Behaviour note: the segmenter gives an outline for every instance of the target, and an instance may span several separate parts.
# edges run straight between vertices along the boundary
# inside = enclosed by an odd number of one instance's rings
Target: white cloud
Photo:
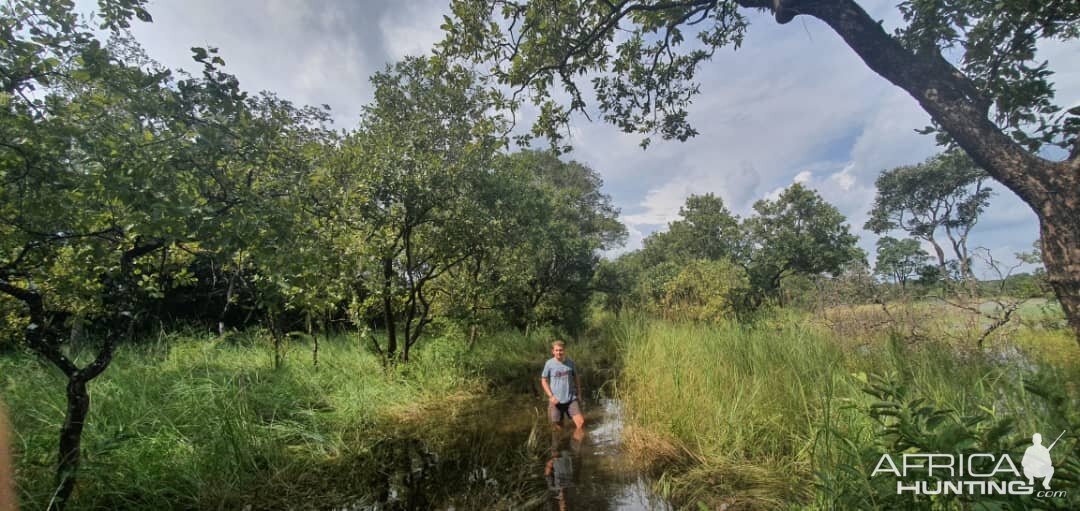
[[[829,181],[834,182],[842,191],[847,192],[851,190],[858,179],[851,173],[852,166],[848,165],[841,171],[833,174],[829,176]]]
[[[403,6],[403,10],[393,11],[379,22],[379,27],[386,42],[388,54],[395,60],[399,60],[407,56],[418,56],[429,55],[433,47],[442,37],[439,27],[442,23],[442,12],[436,6],[413,2]]]
[[[637,214],[623,215],[623,221],[632,226],[654,226],[666,224],[678,218],[679,209],[685,203],[685,199],[694,191],[694,184],[688,180],[680,179],[667,183],[659,188],[651,190],[647,193],[645,199],[639,204],[645,210]]]

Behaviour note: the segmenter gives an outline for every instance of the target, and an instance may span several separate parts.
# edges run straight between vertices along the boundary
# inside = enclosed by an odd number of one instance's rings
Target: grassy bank
[[[407,365],[389,371],[352,336],[343,335],[321,340],[318,368],[313,367],[309,343],[291,344],[283,367],[275,369],[269,338],[257,331],[221,339],[199,335],[167,335],[147,343],[120,348],[111,367],[90,385],[92,408],[83,437],[84,460],[72,506],[77,509],[239,509],[250,503],[257,508],[322,507],[353,502],[365,491],[372,461],[412,424],[453,416],[494,386],[527,387],[521,382],[540,370],[552,334],[542,331],[528,337],[512,332],[479,338],[471,350],[462,337],[451,335],[425,340]],[[57,437],[64,410],[64,381],[58,372],[25,352],[0,356],[0,390],[12,416],[19,497],[26,509],[44,509],[52,496]]]
[[[675,324],[639,318],[619,321],[610,330],[623,349],[625,363],[619,389],[636,427],[628,432],[628,441],[642,462],[664,472],[659,485],[679,502],[717,506],[728,504],[780,508],[794,505],[827,508],[895,507],[907,504],[893,500],[874,501],[876,492],[889,493],[889,488],[869,488],[867,481],[878,457],[898,440],[883,429],[893,419],[874,420],[870,407],[888,397],[898,403],[912,435],[923,435],[926,446],[937,444],[950,449],[977,448],[992,427],[1008,420],[1009,446],[1020,445],[1033,431],[1056,432],[1077,423],[1074,404],[1080,400],[1080,367],[1075,342],[1063,331],[1021,330],[1010,341],[981,352],[955,344],[925,340],[913,344],[889,338],[845,339],[798,313],[781,313],[753,324]],[[1059,403],[1047,405],[1024,381],[1052,388]],[[917,414],[944,411],[945,419],[930,426]],[[872,384],[886,387],[893,394],[873,396]],[[1062,405],[1073,410],[1073,417],[1062,416]],[[962,421],[973,416],[980,419],[968,426]],[[951,444],[944,434],[957,434]]]

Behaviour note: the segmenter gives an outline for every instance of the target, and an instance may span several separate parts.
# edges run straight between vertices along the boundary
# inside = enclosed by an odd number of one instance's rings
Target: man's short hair
[[[552,343],[552,348],[557,347],[564,347],[565,349],[565,345],[564,341],[560,340],[554,340]]]

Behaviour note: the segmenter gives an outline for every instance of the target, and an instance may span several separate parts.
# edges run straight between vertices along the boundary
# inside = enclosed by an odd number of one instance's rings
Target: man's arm
[[[548,382],[548,378],[542,376],[540,380],[543,389],[548,398],[549,402],[553,404],[557,404],[558,400],[554,396],[551,390]]]

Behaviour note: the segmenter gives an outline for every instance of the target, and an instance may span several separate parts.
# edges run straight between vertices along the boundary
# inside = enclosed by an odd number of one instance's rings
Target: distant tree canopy
[[[669,223],[667,231],[649,236],[645,241],[645,248],[647,256],[676,261],[688,261],[698,259],[718,260],[723,259],[736,259],[742,256],[746,249],[746,237],[742,230],[738,217],[732,215],[719,197],[710,193],[703,195],[691,195],[680,209],[680,219]]]
[[[967,242],[971,231],[988,204],[993,192],[984,182],[989,176],[964,153],[955,150],[933,156],[920,164],[900,167],[882,172],[876,180],[877,194],[865,228],[879,234],[894,230],[902,230],[917,238],[929,242],[934,249],[939,267],[943,275],[947,274],[945,253],[937,237],[942,231],[949,242],[963,279],[974,280]]]
[[[925,133],[935,133],[940,143],[959,146],[985,171],[1024,200],[1039,217],[1048,277],[1080,342],[1080,107],[1065,111],[1055,103],[1051,68],[1038,52],[1046,41],[1072,42],[1080,36],[1080,3],[1073,0],[1024,1],[902,0],[897,6],[904,23],[892,34],[854,0],[631,0],[612,2],[585,0],[451,0],[452,15],[445,18],[441,55],[483,64],[498,82],[518,92],[510,99],[539,103],[540,113],[531,135],[548,137],[559,144],[572,111],[587,112],[586,94],[577,80],[589,77],[602,118],[626,132],[652,136],[682,140],[698,134],[689,121],[688,106],[701,89],[695,78],[700,67],[722,46],[740,47],[749,25],[744,9],[771,11],[778,23],[787,24],[800,14],[818,19],[834,30],[871,70],[910,94],[933,119]],[[1062,150],[1042,152],[1052,146]]]
[[[899,240],[888,236],[882,236],[876,243],[877,249],[875,269],[875,273],[893,281],[906,289],[908,280],[919,272],[922,267],[930,260],[930,256],[919,246],[919,241],[912,239]]]
[[[851,234],[845,218],[836,207],[827,202],[816,192],[796,183],[785,189],[776,200],[761,200],[753,205],[758,215],[747,220],[751,248],[749,256],[750,273],[755,286],[769,294],[777,292],[782,278],[792,273],[799,273],[807,275],[824,274],[839,275],[848,263],[866,259],[865,253],[857,247],[858,236]]]
[[[690,196],[680,211],[681,218],[670,223],[667,230],[646,236],[642,249],[622,256],[604,274],[618,282],[631,283],[617,286],[630,297],[614,300],[619,305],[637,305],[671,316],[711,319],[749,309],[767,298],[779,298],[782,279],[791,276],[840,275],[853,263],[866,260],[843,215],[813,191],[796,182],[772,200],[760,200],[754,206],[756,215],[741,221],[730,213],[719,197],[711,194]],[[703,280],[691,286],[695,279]]]

